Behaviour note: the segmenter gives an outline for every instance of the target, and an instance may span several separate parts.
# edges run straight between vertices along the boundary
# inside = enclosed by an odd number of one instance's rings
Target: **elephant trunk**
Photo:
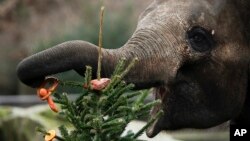
[[[35,88],[39,86],[44,80],[46,76],[57,73],[67,71],[73,69],[77,70],[80,74],[84,73],[85,65],[90,65],[94,67],[92,68],[96,68],[98,55],[97,47],[94,45],[87,42],[81,41],[70,41],[55,46],[51,48],[38,53],[26,58],[21,62],[19,64],[17,68],[17,74],[19,78],[23,83],[27,85]]]
[[[104,64],[117,64],[113,62],[125,57],[128,61],[134,58],[138,58],[139,61],[136,64],[132,69],[125,77],[126,82],[134,83],[137,89],[141,89],[159,86],[170,80],[174,76],[173,72],[176,73],[175,68],[179,68],[178,67],[180,61],[176,60],[176,56],[174,52],[176,52],[170,47],[172,46],[171,41],[169,41],[163,33],[158,34],[156,31],[147,28],[145,29],[141,29],[137,30],[129,40],[123,47],[113,50],[108,50],[111,57],[107,57]],[[109,65],[106,68],[104,65],[105,72],[111,72],[114,67]],[[166,64],[166,60],[168,60],[167,62]]]
[[[152,87],[157,86],[164,82],[164,78],[171,76],[171,71],[164,73],[165,72],[172,68],[167,66],[164,60],[165,60],[169,53],[164,51],[167,45],[169,47],[169,43],[163,40],[163,36],[160,35],[150,30],[137,30],[127,43],[123,47],[116,49],[103,49],[102,52],[103,57],[102,62],[102,71],[101,77],[110,77],[116,65],[121,58],[125,58],[128,62],[134,58],[138,58],[139,60],[131,71],[126,75],[124,79],[129,83],[134,83],[137,89],[148,88]],[[25,59],[18,65],[17,70],[17,74],[21,81],[27,85],[35,88],[39,86],[44,80],[46,76],[70,70],[76,70],[79,74],[84,75],[85,66],[88,65],[92,66],[93,72],[97,71],[98,54],[98,47],[94,45],[84,41],[70,41],[55,46],[51,48],[33,55]],[[172,61],[172,67],[174,59],[168,59],[170,64]],[[96,77],[94,73],[93,77]]]

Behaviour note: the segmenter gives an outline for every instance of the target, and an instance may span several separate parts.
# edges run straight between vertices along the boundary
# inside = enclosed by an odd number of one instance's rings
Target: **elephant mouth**
[[[161,99],[162,103],[157,105],[152,108],[150,113],[151,117],[155,117],[158,112],[163,109],[164,106],[164,110],[166,108],[166,104],[163,103],[168,96],[168,90],[164,87],[157,87],[159,88],[155,88],[153,94],[155,98],[155,100]],[[147,136],[151,138],[155,136],[162,130],[161,127],[160,127],[163,120],[163,117],[161,117],[155,121],[152,125],[148,127],[146,132]]]
[[[152,108],[150,113],[151,117],[155,117],[157,113],[161,110],[165,111],[164,112],[162,116],[158,119],[149,127],[148,127],[146,132],[147,136],[151,138],[155,136],[160,132],[163,130],[169,130],[176,129],[174,126],[173,115],[177,111],[173,111],[174,107],[173,103],[176,103],[180,98],[182,100],[180,101],[185,101],[192,104],[197,104],[198,106],[197,100],[198,98],[194,96],[200,94],[200,88],[191,79],[185,79],[177,78],[175,82],[168,86],[163,87],[163,86],[155,88],[153,94],[156,100],[160,99],[162,103],[157,105]],[[179,99],[176,99],[177,96]],[[176,115],[175,118],[177,118]],[[192,94],[193,96],[190,95]]]

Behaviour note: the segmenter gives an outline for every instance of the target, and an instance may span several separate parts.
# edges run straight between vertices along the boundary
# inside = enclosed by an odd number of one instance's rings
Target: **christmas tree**
[[[55,102],[60,104],[61,108],[59,113],[64,119],[70,123],[71,127],[69,130],[64,124],[59,127],[60,135],[56,135],[55,130],[46,131],[46,130],[40,128],[37,130],[44,134],[46,141],[51,141],[54,139],[61,141],[131,141],[138,140],[138,138],[146,129],[149,126],[163,114],[161,110],[155,117],[151,117],[146,125],[136,133],[129,131],[124,133],[125,129],[129,122],[140,118],[148,114],[151,108],[161,102],[158,100],[145,104],[144,102],[149,93],[149,90],[133,91],[134,85],[132,84],[127,84],[123,79],[126,74],[127,74],[137,61],[137,57],[126,66],[128,60],[124,59],[120,60],[115,69],[111,78],[101,78],[100,74],[101,70],[101,33],[102,21],[100,19],[99,54],[98,64],[97,79],[92,80],[92,68],[87,65],[84,78],[84,82],[66,81],[61,81],[54,78],[47,78],[38,90],[37,93],[42,100],[47,100],[50,107],[53,111],[57,112],[59,111],[54,103]],[[69,98],[66,92],[57,92],[56,89],[58,84],[64,87],[77,88],[82,90],[81,94],[73,100]],[[46,83],[52,83],[51,88],[45,88],[48,84]],[[103,15],[103,7],[101,13],[101,19]],[[50,98],[53,93],[54,99]]]

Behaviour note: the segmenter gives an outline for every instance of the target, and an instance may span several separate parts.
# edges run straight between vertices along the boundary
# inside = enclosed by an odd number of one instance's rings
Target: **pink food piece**
[[[90,84],[91,82],[91,88],[94,90],[101,90],[105,88],[110,82],[110,79],[108,78],[102,78],[99,80],[97,79],[91,80]]]

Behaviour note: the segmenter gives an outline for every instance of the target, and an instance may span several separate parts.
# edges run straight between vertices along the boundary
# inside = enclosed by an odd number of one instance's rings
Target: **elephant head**
[[[151,114],[153,115],[160,109],[164,109],[164,115],[148,129],[147,134],[149,137],[153,137],[162,130],[171,130],[183,128],[208,128],[222,123],[231,119],[236,124],[244,123],[250,125],[249,104],[250,104],[248,90],[250,50],[248,39],[250,26],[248,11],[250,7],[250,2],[241,0],[155,0],[140,16],[136,30],[132,36],[125,45],[117,49],[104,49],[102,53],[103,54],[102,67],[102,77],[109,77],[120,58],[125,57],[128,61],[136,57],[140,60],[129,74],[125,77],[125,81],[134,83],[137,89],[149,88],[154,87],[154,94],[156,99],[162,99],[162,104],[157,106],[152,109]],[[70,41],[55,46],[51,48],[33,55],[23,60],[17,67],[17,74],[22,82],[32,87],[38,87],[47,75],[58,73],[73,69],[80,74],[83,74],[85,65],[91,65],[96,70],[98,54],[97,47],[84,41]]]

